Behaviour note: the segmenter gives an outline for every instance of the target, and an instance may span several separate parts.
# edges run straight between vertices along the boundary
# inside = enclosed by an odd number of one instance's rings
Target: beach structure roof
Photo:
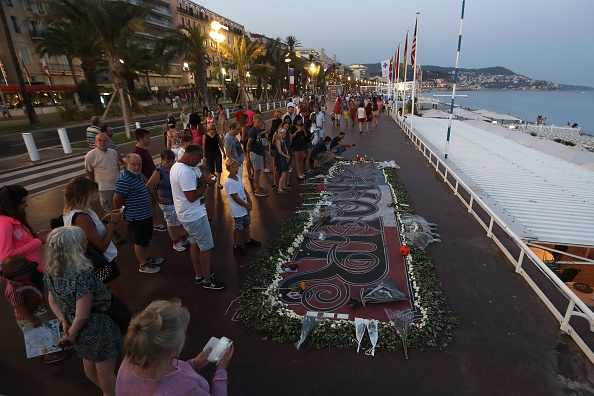
[[[507,114],[502,114],[483,109],[481,110],[477,110],[473,112],[484,117],[491,120],[495,121],[511,123],[512,122],[524,122],[521,119]]]
[[[524,241],[564,245],[594,247],[594,173],[588,167],[593,165],[584,153],[574,153],[575,160],[584,162],[584,168],[563,158],[543,152],[552,148],[551,143],[556,144],[555,148],[565,150],[561,145],[550,141],[543,143],[544,139],[536,139],[531,148],[506,136],[521,136],[509,131],[505,137],[503,132],[494,133],[496,127],[483,122],[464,122],[453,119],[447,163],[476,194]],[[443,119],[414,117],[414,130],[438,156],[444,157],[448,121]],[[405,122],[410,124],[411,118],[410,114]]]
[[[454,114],[458,119],[473,120],[480,120],[485,121],[488,119],[483,116],[473,111],[467,110],[463,108],[459,107],[455,107],[454,110]]]
[[[449,113],[441,110],[431,109],[427,109],[429,110],[425,110],[421,111],[422,116],[428,118],[440,118],[445,119],[449,118]]]

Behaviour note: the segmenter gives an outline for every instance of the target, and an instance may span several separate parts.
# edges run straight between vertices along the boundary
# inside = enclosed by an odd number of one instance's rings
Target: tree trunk
[[[97,84],[96,74],[94,64],[92,68],[85,67],[81,64],[85,78],[89,86],[89,91],[90,91],[93,108],[96,115],[102,114],[103,110],[103,106],[100,100],[100,93],[99,88]]]
[[[30,94],[27,90],[21,70],[21,65],[17,57],[10,30],[6,21],[6,17],[2,3],[0,5],[0,19],[4,28],[4,33],[8,44],[12,62],[17,74],[20,88],[27,114],[30,124],[35,124],[39,123],[38,117],[33,107]]]
[[[109,60],[110,70],[114,78],[115,88],[118,93],[119,93],[122,111],[124,120],[125,130],[127,138],[131,138],[131,131],[136,130],[135,125],[128,95],[128,91],[126,87],[126,82],[122,74],[119,64],[119,57],[110,57]]]

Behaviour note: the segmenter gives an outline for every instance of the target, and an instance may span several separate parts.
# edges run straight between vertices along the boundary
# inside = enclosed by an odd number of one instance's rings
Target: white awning
[[[562,159],[506,138],[486,129],[493,129],[487,124],[453,120],[447,163],[507,224],[521,239],[545,243],[594,247],[594,172]],[[414,130],[435,152],[443,157],[447,133],[447,120],[414,117]],[[556,143],[536,138],[545,149]],[[584,160],[584,154],[575,154],[579,161]],[[412,119],[409,114],[407,124]]]

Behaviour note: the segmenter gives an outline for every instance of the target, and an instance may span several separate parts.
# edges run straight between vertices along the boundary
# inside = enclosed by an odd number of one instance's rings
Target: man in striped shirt
[[[92,149],[96,147],[96,136],[101,132],[102,122],[101,117],[97,116],[93,116],[90,120],[91,124],[86,130],[86,139],[90,148]]]
[[[124,215],[129,222],[134,236],[134,250],[140,265],[139,272],[144,273],[155,273],[160,271],[159,265],[164,261],[163,258],[154,258],[149,255],[149,246],[153,233],[153,213],[151,196],[146,186],[141,177],[142,160],[139,154],[131,153],[126,156],[126,170],[121,174],[116,183],[114,198],[114,207],[118,209],[125,205]]]

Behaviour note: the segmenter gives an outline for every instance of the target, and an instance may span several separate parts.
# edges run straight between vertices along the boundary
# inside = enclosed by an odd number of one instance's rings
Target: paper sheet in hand
[[[204,351],[208,349],[208,348],[212,348],[210,353],[208,357],[208,361],[215,363],[217,363],[220,358],[227,350],[231,346],[233,342],[229,339],[225,337],[220,338],[212,337],[202,350]]]
[[[43,322],[41,326],[36,328],[24,328],[24,334],[27,358],[30,358],[52,353],[63,350],[60,348],[56,348],[55,345],[60,338],[60,324],[57,318],[49,321]]]

